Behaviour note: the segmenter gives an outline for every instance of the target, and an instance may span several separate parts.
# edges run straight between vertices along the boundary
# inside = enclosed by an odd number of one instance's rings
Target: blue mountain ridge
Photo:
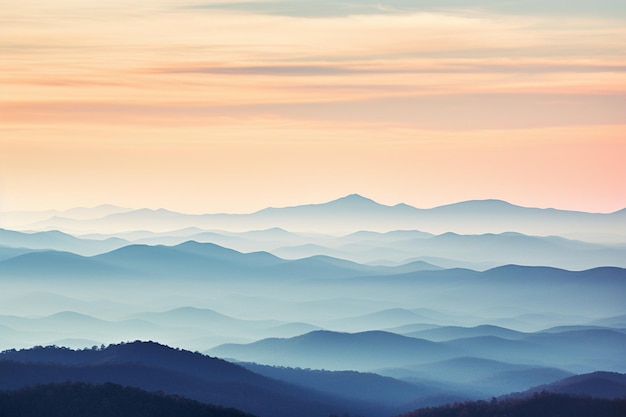
[[[557,367],[575,372],[583,372],[587,369],[626,369],[622,354],[626,349],[626,334],[613,330],[581,330],[561,333],[532,333],[514,340],[493,336],[477,336],[436,342],[380,331],[372,331],[356,333],[342,333],[327,331],[318,331],[287,339],[271,338],[248,344],[226,344],[210,349],[207,353],[236,360],[277,366],[308,367],[320,369],[373,371],[378,368],[406,367],[467,356],[511,363],[521,363]]]
[[[0,275],[39,275],[43,276],[56,275],[102,276],[139,275],[209,275],[213,273],[229,274],[235,276],[261,276],[307,278],[320,276],[329,277],[352,277],[362,275],[370,275],[382,272],[393,273],[396,267],[376,267],[363,265],[331,257],[317,256],[296,260],[284,260],[266,252],[243,253],[213,244],[188,241],[175,246],[128,245],[104,254],[88,257],[63,252],[51,251],[28,253],[0,261]],[[425,266],[419,263],[397,268],[403,270],[409,269],[420,270]]]
[[[361,402],[322,393],[257,374],[235,364],[200,354],[172,348],[152,342],[135,341],[99,349],[75,350],[53,347],[38,347],[19,351],[13,350],[0,353],[0,389],[14,389],[37,383],[80,381],[91,383],[112,382],[118,384],[183,396],[207,403],[236,408],[263,417],[286,417],[296,415],[307,417],[324,417],[334,413],[356,413],[368,417],[382,417],[391,413],[392,408],[373,402]]]

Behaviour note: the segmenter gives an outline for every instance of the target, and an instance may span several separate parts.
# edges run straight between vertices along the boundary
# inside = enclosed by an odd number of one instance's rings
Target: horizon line
[[[65,208],[23,209],[3,210],[0,206],[0,213],[31,213],[54,212],[61,214],[68,211],[80,209],[85,210],[93,210],[98,208],[107,207],[115,208],[125,210],[122,212],[130,212],[142,210],[159,211],[165,211],[185,215],[250,215],[267,210],[273,210],[286,209],[307,206],[319,206],[353,198],[357,199],[367,200],[377,205],[391,208],[399,206],[407,206],[419,210],[429,210],[461,204],[467,203],[484,202],[490,202],[503,203],[511,206],[528,209],[553,210],[584,213],[591,214],[613,214],[626,209],[626,207],[622,207],[612,211],[588,211],[580,209],[564,208],[549,206],[536,206],[519,204],[500,198],[482,198],[462,200],[426,207],[418,207],[414,205],[403,202],[392,204],[381,203],[374,199],[358,193],[350,193],[328,200],[321,202],[309,202],[297,203],[280,206],[267,206],[251,211],[218,211],[214,212],[208,211],[189,211],[172,209],[164,206],[154,206],[130,207],[113,203],[102,203],[93,205],[69,206]]]

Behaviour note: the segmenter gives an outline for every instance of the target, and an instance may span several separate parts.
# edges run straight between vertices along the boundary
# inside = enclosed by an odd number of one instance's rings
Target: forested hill
[[[527,398],[485,401],[474,401],[450,404],[443,406],[419,409],[401,416],[402,417],[492,417],[496,416],[519,417],[552,417],[556,416],[579,417],[621,417],[626,416],[626,399],[617,399],[611,400],[586,397],[580,397],[543,392]]]
[[[171,417],[179,416],[192,417],[252,417],[254,416],[234,409],[209,405],[176,396],[170,396],[159,393],[151,393],[135,388],[125,387],[110,383],[95,385],[77,382],[73,383],[65,383],[41,385],[25,388],[15,391],[0,391],[0,417],[65,417],[69,416],[94,417]]]
[[[99,384],[107,382],[139,388],[150,392],[159,391],[188,398],[205,403],[235,408],[263,417],[322,417],[331,414],[352,414],[384,417],[395,413],[384,407],[377,407],[357,401],[353,401],[261,376],[238,365],[197,353],[173,348],[153,342],[136,341],[114,345],[99,349],[73,350],[54,346],[5,351],[0,354],[0,389],[20,389],[27,386],[72,381]]]

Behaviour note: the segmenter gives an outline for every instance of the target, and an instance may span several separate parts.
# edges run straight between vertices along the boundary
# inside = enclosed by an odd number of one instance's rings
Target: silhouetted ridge
[[[613,372],[604,372],[600,371],[581,375],[577,375],[566,378],[553,383],[532,388],[521,395],[527,395],[530,393],[545,391],[562,394],[578,395],[582,395],[608,399],[621,398],[626,399],[626,374],[622,374]]]
[[[496,400],[495,398],[491,401],[473,401],[461,403],[456,403],[438,407],[420,409],[403,415],[403,417],[493,417],[497,416],[518,417],[553,417],[557,416],[578,417],[621,417],[626,415],[626,399],[615,400],[584,398],[543,392],[528,398],[520,399]]]
[[[28,385],[69,381],[96,383],[111,382],[152,391],[162,391],[166,393],[180,395],[206,403],[236,408],[264,417],[290,417],[294,415],[305,417],[322,417],[334,413],[342,414],[347,412],[361,414],[368,408],[361,404],[268,378],[257,374],[237,365],[201,354],[173,348],[153,342],[136,342],[113,345],[99,349],[73,350],[51,346],[20,350],[11,350],[0,353],[0,389],[18,389]],[[374,416],[389,415],[379,407]]]
[[[242,363],[245,367],[257,373],[276,379],[285,381],[349,399],[363,401],[369,403],[375,402],[388,405],[396,409],[410,409],[405,404],[410,403],[444,403],[445,401],[438,402],[438,400],[447,396],[458,399],[465,399],[465,395],[453,393],[450,387],[442,387],[441,384],[428,381],[424,383],[403,381],[373,373],[364,373],[352,371],[332,371],[282,367],[275,367],[250,363]]]
[[[110,383],[96,385],[78,382],[67,382],[55,384],[39,385],[8,392],[0,392],[0,417],[66,417],[70,416],[91,417],[165,417],[179,416],[192,417],[249,417],[253,415],[230,408],[226,408],[210,405],[179,397],[166,395],[159,393],[149,393],[143,390]]]
[[[81,365],[113,363],[118,364],[133,363],[159,367],[169,369],[184,369],[189,373],[212,379],[227,376],[231,378],[240,376],[253,377],[252,373],[241,367],[220,359],[184,350],[176,349],[154,342],[137,341],[129,343],[113,344],[101,349],[92,349],[74,350],[52,346],[1,352],[0,360],[17,360],[22,362],[45,363],[53,363],[65,365]]]

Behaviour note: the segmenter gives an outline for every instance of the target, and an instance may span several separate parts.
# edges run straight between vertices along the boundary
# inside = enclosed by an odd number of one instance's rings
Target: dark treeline
[[[626,399],[617,399],[611,400],[586,397],[579,397],[545,392],[541,392],[527,398],[519,399],[512,399],[485,401],[473,401],[449,404],[444,406],[424,408],[402,415],[401,417],[523,417],[553,417],[557,416],[578,417],[626,417]]]
[[[136,388],[132,388],[110,383],[96,385],[78,382],[72,383],[67,382],[54,384],[38,385],[14,391],[0,391],[0,417],[64,417],[71,416],[94,417],[253,417],[252,415],[233,409],[209,405],[176,396],[166,395],[159,393],[150,393]]]

